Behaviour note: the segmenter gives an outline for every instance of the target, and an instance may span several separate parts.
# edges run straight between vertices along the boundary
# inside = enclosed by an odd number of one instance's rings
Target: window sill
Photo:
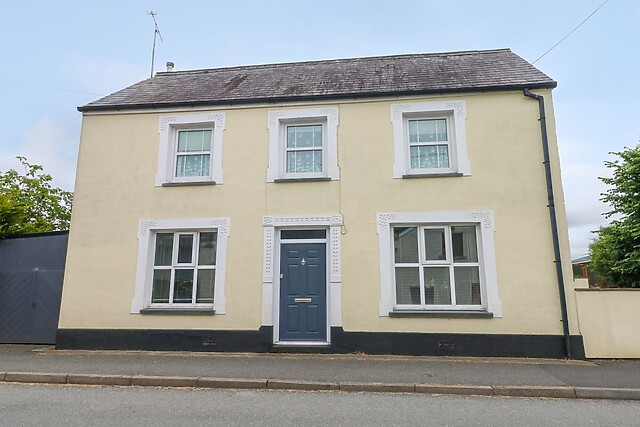
[[[440,318],[492,318],[494,317],[493,313],[482,311],[472,311],[436,310],[431,311],[423,310],[394,310],[389,313],[389,317],[417,317]]]
[[[161,308],[146,308],[140,310],[140,314],[155,314],[186,315],[215,315],[215,310],[208,308],[185,308],[181,309]]]
[[[274,183],[278,183],[299,182],[303,182],[324,181],[331,181],[331,177],[303,177],[299,178],[282,178],[274,179]]]
[[[415,174],[408,174],[402,175],[403,180],[404,179],[419,178],[430,178],[453,177],[461,177],[465,175],[462,173],[452,172],[450,173],[437,173]]]
[[[190,186],[197,186],[212,185],[216,185],[216,181],[195,181],[191,182],[172,182],[162,183],[162,187],[171,187]]]

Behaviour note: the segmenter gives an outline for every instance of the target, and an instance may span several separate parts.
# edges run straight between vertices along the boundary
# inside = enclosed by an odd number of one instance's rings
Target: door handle
[[[299,303],[311,303],[312,301],[312,299],[310,298],[294,298],[294,302]]]

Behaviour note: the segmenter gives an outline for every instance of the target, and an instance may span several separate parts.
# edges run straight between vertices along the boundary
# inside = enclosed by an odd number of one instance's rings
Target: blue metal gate
[[[59,314],[68,236],[67,231],[18,236],[0,241],[0,343],[19,343],[54,344]]]

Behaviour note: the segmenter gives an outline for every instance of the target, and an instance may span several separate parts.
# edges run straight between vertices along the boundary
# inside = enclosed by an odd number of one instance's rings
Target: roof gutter
[[[541,135],[543,152],[549,213],[551,225],[556,271],[560,301],[565,352],[567,359],[572,357],[566,300],[564,280],[562,268],[555,204],[549,151],[548,136],[545,109],[544,96],[532,93],[528,87],[523,90],[524,96],[537,100],[539,107]]]

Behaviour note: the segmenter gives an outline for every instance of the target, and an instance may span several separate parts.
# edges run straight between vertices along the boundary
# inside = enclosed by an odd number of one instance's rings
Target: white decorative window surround
[[[337,106],[317,108],[291,109],[268,111],[269,146],[269,163],[267,171],[267,182],[291,181],[300,180],[339,180],[339,170],[337,162],[337,130],[339,115]]]
[[[263,216],[264,238],[263,269],[263,290],[262,325],[274,325],[279,299],[279,280],[275,280],[279,267],[279,249],[278,230],[289,229],[306,229],[323,228],[328,229],[327,239],[328,253],[328,279],[329,277],[327,300],[329,311],[329,320],[330,326],[342,326],[341,294],[341,227],[343,223],[342,214],[332,215],[280,216]]]
[[[381,295],[379,316],[388,316],[392,313],[401,313],[405,311],[430,313],[465,312],[491,313],[493,317],[502,317],[502,309],[498,291],[494,244],[494,232],[493,213],[489,211],[434,211],[420,212],[377,213],[377,230],[379,237],[380,275]],[[464,269],[463,276],[471,271],[477,276],[467,288],[474,296],[456,295],[452,289],[450,295],[439,301],[427,282],[428,278],[437,277],[440,271],[453,288],[458,277],[454,272],[454,266]],[[418,251],[406,251],[404,256],[397,253],[405,251],[393,240],[404,230],[417,230],[419,234],[411,239],[410,248],[417,243]],[[396,285],[397,274],[411,273],[407,280],[415,280],[416,285],[420,282],[420,288],[416,286],[403,288],[396,292]],[[471,240],[471,252],[478,251],[470,256],[459,253],[466,250],[462,238]],[[456,298],[465,298],[465,302],[455,303]],[[420,274],[410,272],[412,268]]]
[[[395,104],[391,104],[391,120],[393,128],[394,152],[394,161],[393,178],[400,178],[438,176],[455,176],[470,175],[470,166],[467,154],[466,127],[466,103],[462,100],[457,101],[441,101]]]
[[[217,314],[225,314],[225,281],[227,242],[230,228],[230,218],[197,218],[193,219],[157,220],[139,220],[138,235],[138,253],[135,290],[130,312],[136,314],[142,311],[152,309],[157,311],[168,310],[172,312],[199,310],[203,309],[213,311]],[[213,290],[213,303],[209,291],[205,292],[201,302],[194,300],[184,303],[175,299],[170,303],[157,300],[157,296],[152,296],[154,271],[162,268],[187,271],[205,271],[205,276],[210,275],[211,270],[215,270],[215,284]],[[156,254],[156,236],[168,237],[172,234],[185,237],[192,236],[197,243],[202,236],[215,237],[215,245],[213,249],[216,259],[212,262],[203,262],[199,256],[197,244],[192,251],[193,257],[187,260],[180,259],[178,252],[179,248],[174,246],[173,253],[173,263],[159,263]],[[183,243],[177,236],[173,244]],[[169,285],[173,288],[178,279]],[[162,264],[167,267],[157,267]],[[175,296],[172,288],[171,295]]]
[[[184,114],[159,117],[159,149],[157,173],[155,180],[155,186],[206,183],[222,184],[223,180],[222,165],[222,156],[223,134],[225,127],[225,113]],[[198,137],[198,144],[186,141],[189,138]],[[188,162],[190,167],[186,167]]]

